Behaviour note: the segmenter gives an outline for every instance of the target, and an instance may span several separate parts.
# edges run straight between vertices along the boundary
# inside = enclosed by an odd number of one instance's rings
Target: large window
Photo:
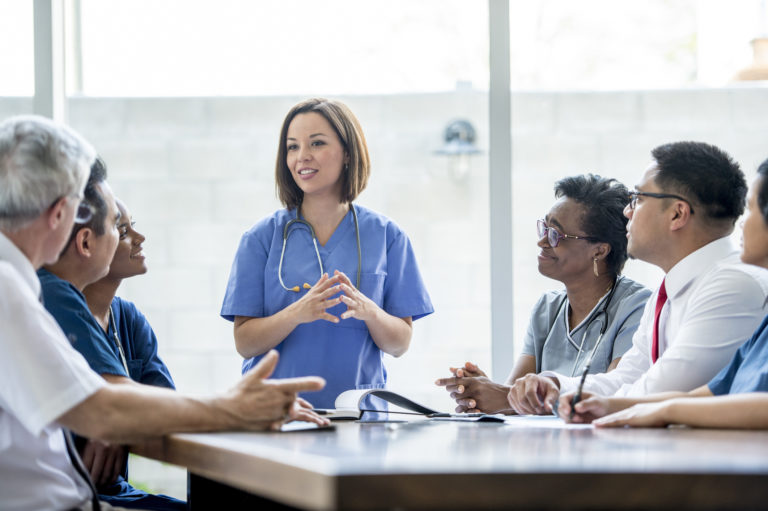
[[[269,2],[230,0],[211,2],[206,0],[120,1],[82,0],[83,94],[99,96],[222,96],[352,94],[383,94],[454,90],[457,82],[465,82],[482,89],[487,87],[487,9],[484,2],[422,1],[359,2],[354,0]]]
[[[0,75],[0,96],[34,96],[34,56],[33,33],[33,1],[0,0],[0,61],[2,61],[2,71]]]
[[[652,0],[641,2],[606,0],[542,0],[531,2],[511,2],[510,30],[512,65],[512,87],[518,90],[640,90],[700,86],[721,86],[729,83],[737,72],[751,62],[750,38],[768,34],[765,2],[761,0],[746,0],[739,2],[726,2],[707,0]]]

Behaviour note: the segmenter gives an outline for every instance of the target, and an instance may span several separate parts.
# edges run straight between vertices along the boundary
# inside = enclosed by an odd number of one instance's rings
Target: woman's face
[[[342,144],[331,125],[320,113],[310,112],[296,115],[288,127],[286,141],[286,163],[295,182],[304,193],[305,198],[315,196],[331,195],[336,201],[341,196],[341,178],[342,169],[348,159]]]
[[[593,275],[593,259],[596,251],[593,243],[586,240],[567,238],[561,239],[556,247],[551,247],[547,236],[543,236],[536,245],[541,249],[538,256],[538,271],[545,276],[563,282],[589,274]],[[545,218],[547,226],[556,230],[561,234],[566,234],[574,236],[589,236],[580,228],[581,220],[586,212],[585,207],[565,196],[556,201]]]
[[[741,260],[746,263],[768,268],[768,226],[759,208],[757,201],[757,196],[765,178],[759,175],[753,182],[749,190],[747,198],[747,213],[743,223]]]
[[[121,215],[118,225],[119,242],[111,263],[108,276],[110,278],[127,278],[147,272],[142,245],[145,240],[144,236],[134,229],[134,222],[128,209],[123,202],[117,199],[117,205]]]

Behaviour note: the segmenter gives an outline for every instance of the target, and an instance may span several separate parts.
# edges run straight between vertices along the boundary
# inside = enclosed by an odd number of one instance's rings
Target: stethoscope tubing
[[[571,376],[575,376],[578,365],[588,331],[593,322],[602,314],[601,328],[595,344],[592,349],[589,357],[587,360],[587,367],[591,366],[592,361],[602,340],[604,334],[607,329],[608,323],[608,314],[607,309],[610,304],[619,282],[622,277],[620,276],[614,281],[613,285],[600,310],[591,316],[584,328],[584,332],[572,368]]]
[[[293,231],[288,232],[291,225],[300,224],[305,226],[309,229],[312,239],[315,252],[320,270],[320,276],[324,275],[324,269],[319,250],[317,238],[314,230],[311,224],[307,221],[299,217],[300,211],[297,207],[296,217],[285,224],[283,231],[283,239],[278,268],[278,276],[281,286],[287,291],[299,291],[299,287],[290,288],[285,285],[282,275],[283,262],[288,238]],[[358,261],[356,279],[356,288],[360,290],[360,283],[362,260],[360,236],[358,218],[354,204],[350,203],[350,208],[352,212],[355,226],[357,249],[357,255]]]

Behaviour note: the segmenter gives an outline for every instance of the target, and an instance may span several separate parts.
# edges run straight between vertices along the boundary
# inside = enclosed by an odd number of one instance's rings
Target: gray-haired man
[[[40,284],[34,271],[44,264],[54,263],[69,237],[74,221],[87,221],[90,209],[81,203],[82,193],[95,154],[91,146],[72,130],[43,118],[29,116],[12,118],[0,123],[0,507],[16,509],[89,509],[100,506],[94,499],[87,474],[79,474],[68,454],[63,427],[88,437],[121,443],[176,431],[207,431],[221,429],[267,429],[294,418],[326,423],[296,400],[296,392],[323,388],[323,379],[313,377],[265,382],[278,361],[274,352],[227,394],[207,399],[191,398],[168,390],[140,385],[112,385],[90,370],[84,359],[73,349],[59,327],[40,302]]]

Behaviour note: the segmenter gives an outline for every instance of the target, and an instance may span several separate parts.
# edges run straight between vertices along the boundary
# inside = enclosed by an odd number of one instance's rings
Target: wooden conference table
[[[306,432],[175,434],[136,447],[137,454],[186,467],[190,473],[191,509],[220,508],[223,499],[228,510],[238,506],[221,492],[232,487],[241,500],[252,494],[263,508],[281,504],[306,509],[652,509],[768,509],[768,432],[680,429],[596,429],[586,426],[566,426],[554,417],[515,418],[507,423],[475,423],[420,420],[400,423],[335,423],[335,430]]]

